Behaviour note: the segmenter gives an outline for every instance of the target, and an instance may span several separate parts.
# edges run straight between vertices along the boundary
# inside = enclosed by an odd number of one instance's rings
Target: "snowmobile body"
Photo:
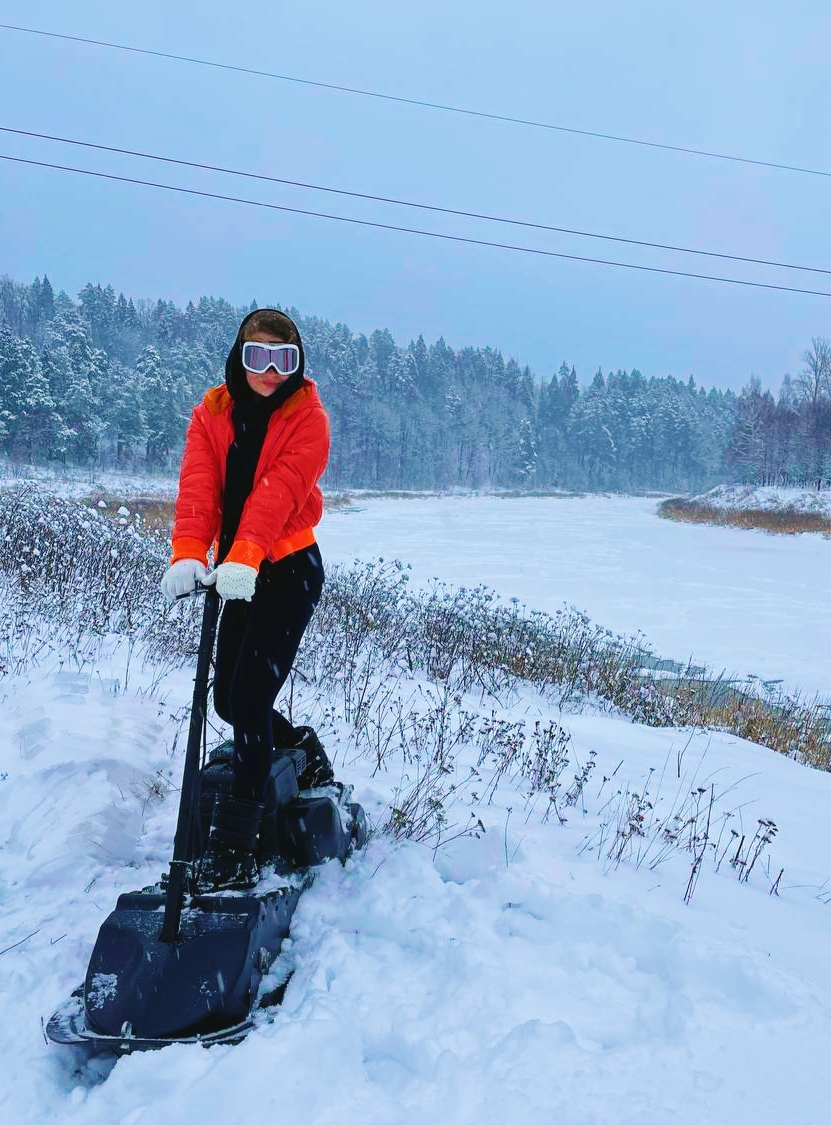
[[[288,936],[291,918],[302,890],[312,881],[309,875],[288,886],[261,895],[230,893],[192,897],[182,911],[179,936],[174,943],[159,940],[166,897],[154,889],[120,895],[115,909],[101,926],[83,986],[49,1021],[46,1034],[55,1042],[93,1045],[123,1053],[162,1046],[174,1042],[224,1042],[238,1040],[250,1026],[260,981],[279,952],[281,941]]]

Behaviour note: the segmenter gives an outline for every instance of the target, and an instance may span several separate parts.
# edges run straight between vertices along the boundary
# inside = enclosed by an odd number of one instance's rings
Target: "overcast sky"
[[[0,272],[23,282],[43,274],[73,295],[90,279],[136,298],[222,296],[237,304],[278,302],[367,332],[387,326],[402,345],[419,334],[458,346],[491,344],[546,377],[566,358],[586,383],[598,366],[696,378],[699,383],[740,388],[753,373],[776,390],[785,371],[796,372],[813,335],[831,335],[831,298],[745,288],[467,245],[193,197],[0,161]],[[129,6],[94,0],[2,0],[0,21],[577,128],[831,171],[829,130],[831,9],[826,0],[700,0],[696,2],[589,0],[580,3],[411,0],[247,0],[246,4],[152,0]],[[601,233],[831,269],[831,180],[486,120],[16,32],[0,31],[0,124],[334,187]],[[0,153],[67,164],[302,208],[562,252],[831,291],[831,276],[749,266],[422,212],[169,166],[0,133]]]

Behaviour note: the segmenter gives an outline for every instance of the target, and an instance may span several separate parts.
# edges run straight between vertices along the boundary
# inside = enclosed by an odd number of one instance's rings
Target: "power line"
[[[732,285],[831,298],[831,292],[813,290],[726,277],[589,257],[414,228],[293,207],[113,174],[1,154],[0,159],[15,163],[75,173],[101,179],[154,188],[204,198],[219,200],[288,213],[327,219],[364,227],[412,234],[457,243],[495,248],[539,256],[622,268],[651,273],[719,282]]]
[[[808,175],[831,178],[831,172],[794,165],[679,145],[649,141],[637,138],[583,129],[502,114],[486,112],[458,106],[378,92],[345,85],[320,81],[172,53],[15,25],[0,23],[0,29],[57,39],[175,61],[258,77],[270,79],[424,108],[481,119],[603,140],[712,159]]]
[[[580,230],[422,203],[293,180],[231,168],[170,157],[129,149],[14,128],[0,125],[0,132],[57,142],[95,150],[140,158],[178,166],[220,173],[263,182],[278,184],[437,213],[499,223],[523,228],[564,234],[724,260],[831,276],[831,270],[822,268],[680,246]]]

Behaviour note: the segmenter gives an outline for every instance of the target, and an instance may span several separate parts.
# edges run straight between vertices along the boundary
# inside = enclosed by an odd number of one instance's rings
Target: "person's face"
[[[248,385],[257,394],[264,397],[270,396],[290,376],[278,372],[272,367],[262,374],[257,374],[245,369]],[[288,341],[271,333],[261,331],[246,337],[246,341],[253,341],[266,344],[272,344],[287,343]]]

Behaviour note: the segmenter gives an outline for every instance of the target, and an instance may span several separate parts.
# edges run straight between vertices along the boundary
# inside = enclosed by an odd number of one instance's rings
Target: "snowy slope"
[[[462,826],[471,812],[487,827],[481,838],[461,837],[439,848],[377,837],[344,867],[328,864],[301,901],[284,959],[294,970],[282,1009],[238,1047],[178,1048],[120,1059],[114,1068],[75,1065],[71,1052],[45,1044],[40,1023],[82,978],[98,926],[120,892],[155,880],[169,855],[181,758],[181,728],[192,682],[186,669],[152,687],[154,669],[131,666],[126,690],[127,651],[115,646],[80,676],[46,666],[0,680],[0,960],[4,1018],[0,1027],[2,1120],[12,1122],[198,1122],[208,1125],[263,1115],[279,1121],[322,1123],[358,1119],[371,1125],[431,1120],[451,1125],[719,1122],[746,1125],[770,1118],[811,1125],[827,1120],[831,1039],[831,963],[827,957],[831,868],[831,778],[725,735],[645,728],[590,710],[565,716],[525,688],[498,702],[499,717],[511,722],[560,721],[571,737],[567,783],[595,753],[597,764],[575,805],[544,821],[545,802],[518,777],[502,779],[490,804],[463,787],[448,816]],[[377,825],[408,767],[392,757],[380,773],[356,754],[347,723],[333,721],[326,739]],[[700,788],[712,838],[688,906],[684,902],[693,856],[681,847],[665,847],[658,828]],[[779,830],[744,883],[733,865],[735,832],[751,837],[760,818],[772,818]],[[618,836],[635,793],[642,798],[644,836]],[[424,537],[421,516],[408,529],[414,558]],[[489,712],[494,701],[464,699],[464,707]],[[465,544],[459,540],[452,567],[465,567]],[[779,649],[785,675],[798,654]],[[467,558],[467,581],[479,576],[476,557]],[[464,778],[471,757],[459,753],[458,776]],[[355,545],[364,534],[354,514]]]

